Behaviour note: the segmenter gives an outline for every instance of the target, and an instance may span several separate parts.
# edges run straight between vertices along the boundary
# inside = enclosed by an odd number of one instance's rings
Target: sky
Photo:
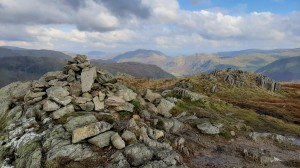
[[[250,49],[300,48],[300,0],[50,0],[0,0],[0,46],[13,46],[37,49],[49,49],[74,52],[103,51],[109,53],[118,53],[141,48],[159,50],[169,55],[176,55],[206,52],[212,52]]]

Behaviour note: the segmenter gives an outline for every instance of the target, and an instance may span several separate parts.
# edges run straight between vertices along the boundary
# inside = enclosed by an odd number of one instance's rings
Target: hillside
[[[67,61],[63,59],[54,57],[42,57],[15,56],[11,57],[0,57],[0,87],[4,86],[12,82],[19,81],[24,81],[28,80],[37,79],[47,72],[54,71],[62,70]],[[119,72],[138,77],[151,78],[159,78],[174,77],[155,65],[149,65],[138,63],[110,63],[107,61],[97,60],[93,60],[92,63],[102,67],[106,70],[116,75]]]
[[[282,59],[275,61],[257,70],[256,72],[264,74],[269,76],[277,80],[282,81],[300,81],[300,55],[299,57],[295,57]]]
[[[1,47],[0,45],[0,58],[3,57],[9,57],[22,56],[39,57],[49,57],[65,59],[71,59],[71,57],[70,56],[58,51],[50,50],[40,50],[26,49],[11,47]]]
[[[112,63],[98,62],[100,61],[93,60],[92,62],[96,65],[110,72],[115,75],[119,73],[117,72],[128,74],[136,77],[145,78],[170,78],[174,77],[174,76],[161,69],[161,68],[155,65],[145,64],[133,62]]]
[[[126,76],[116,77],[90,64],[82,54],[69,61],[63,71],[49,72],[37,80],[23,83],[18,81],[0,89],[0,166],[16,168],[35,167],[57,168],[61,167],[94,168],[99,166],[108,168],[121,167],[163,167],[193,168],[204,167],[277,167],[284,168],[300,166],[299,154],[300,150],[300,119],[299,106],[300,86],[296,84],[281,84],[266,76],[233,69],[218,70],[208,74],[197,75],[181,78],[157,79],[143,79]]]
[[[260,68],[279,59],[292,57],[299,56],[300,52],[300,49],[286,49],[264,50],[257,50],[257,49],[237,51],[228,52],[224,52],[212,54],[198,53],[190,55],[177,56],[171,57],[164,54],[158,51],[148,50],[139,50],[128,52],[117,56],[112,60],[119,62],[127,61],[132,62],[137,62],[157,65],[166,71],[176,76],[192,75],[193,74],[210,72],[216,69],[231,68],[237,68],[242,70],[254,72]]]

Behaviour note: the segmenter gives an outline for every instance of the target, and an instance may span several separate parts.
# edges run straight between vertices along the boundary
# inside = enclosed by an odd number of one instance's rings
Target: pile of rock
[[[233,86],[239,87],[243,87],[246,83],[246,81],[250,81],[250,83],[251,83],[262,88],[269,90],[273,92],[278,92],[281,90],[281,86],[279,83],[272,79],[266,76],[259,74],[250,73],[248,72],[236,69],[228,68],[229,69],[220,70],[216,70],[212,72],[209,74],[209,78],[212,82],[213,84],[211,87],[211,93],[215,93],[217,90],[217,85],[214,83],[217,79],[219,77],[223,78],[223,81]]]
[[[46,73],[40,80],[24,83],[16,82],[0,90],[0,116],[7,121],[2,123],[3,129],[1,133],[0,150],[0,163],[5,166],[26,167],[57,167],[62,166],[61,159],[67,159],[69,163],[73,161],[80,162],[90,160],[96,160],[100,157],[105,157],[107,162],[95,163],[95,167],[128,167],[132,166],[149,167],[186,167],[183,162],[182,155],[190,155],[189,149],[185,146],[183,137],[177,137],[175,149],[172,145],[172,141],[165,136],[185,129],[185,124],[172,116],[170,112],[176,103],[175,98],[165,98],[160,94],[147,90],[144,95],[139,95],[132,90],[121,84],[110,74],[94,66],[82,55],[78,55],[66,65],[64,71]],[[190,91],[174,89],[174,91],[193,100],[198,100],[202,97]],[[95,147],[105,149],[106,153],[93,150]],[[122,114],[129,114],[130,119],[122,118]]]

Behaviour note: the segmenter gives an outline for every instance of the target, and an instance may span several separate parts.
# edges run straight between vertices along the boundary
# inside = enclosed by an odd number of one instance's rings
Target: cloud
[[[193,5],[207,4],[213,3],[210,1],[212,0],[190,0],[190,4]]]
[[[262,48],[275,47],[281,48],[298,46],[300,39],[300,12],[295,12],[284,14],[276,14],[269,12],[256,12],[248,13],[244,10],[234,15],[224,11],[207,9],[195,11],[183,10],[181,9],[177,0],[132,0],[130,1],[120,0],[27,0],[0,0],[0,38],[1,44],[14,44],[22,46],[26,45],[33,48],[51,48],[61,50],[93,50],[98,49],[110,51],[122,51],[139,48],[148,48],[174,52],[191,51],[195,52],[200,51],[210,51],[249,48]],[[206,0],[199,0],[192,3],[202,3]],[[248,6],[240,5],[243,10]]]

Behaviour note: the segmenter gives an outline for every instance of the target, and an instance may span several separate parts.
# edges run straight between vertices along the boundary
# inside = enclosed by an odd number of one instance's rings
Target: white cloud
[[[96,49],[112,51],[127,50],[138,48],[148,48],[174,52],[181,51],[211,51],[250,48],[270,48],[299,47],[300,35],[300,13],[296,12],[285,14],[276,14],[269,12],[256,12],[233,15],[217,10],[209,10],[190,11],[181,9],[177,0],[134,0],[125,2],[121,0],[112,1],[106,0],[82,0],[67,1],[55,0],[51,1],[45,0],[13,0],[0,0],[0,45],[14,45],[22,47],[39,48],[50,48],[62,50],[92,50]]]

